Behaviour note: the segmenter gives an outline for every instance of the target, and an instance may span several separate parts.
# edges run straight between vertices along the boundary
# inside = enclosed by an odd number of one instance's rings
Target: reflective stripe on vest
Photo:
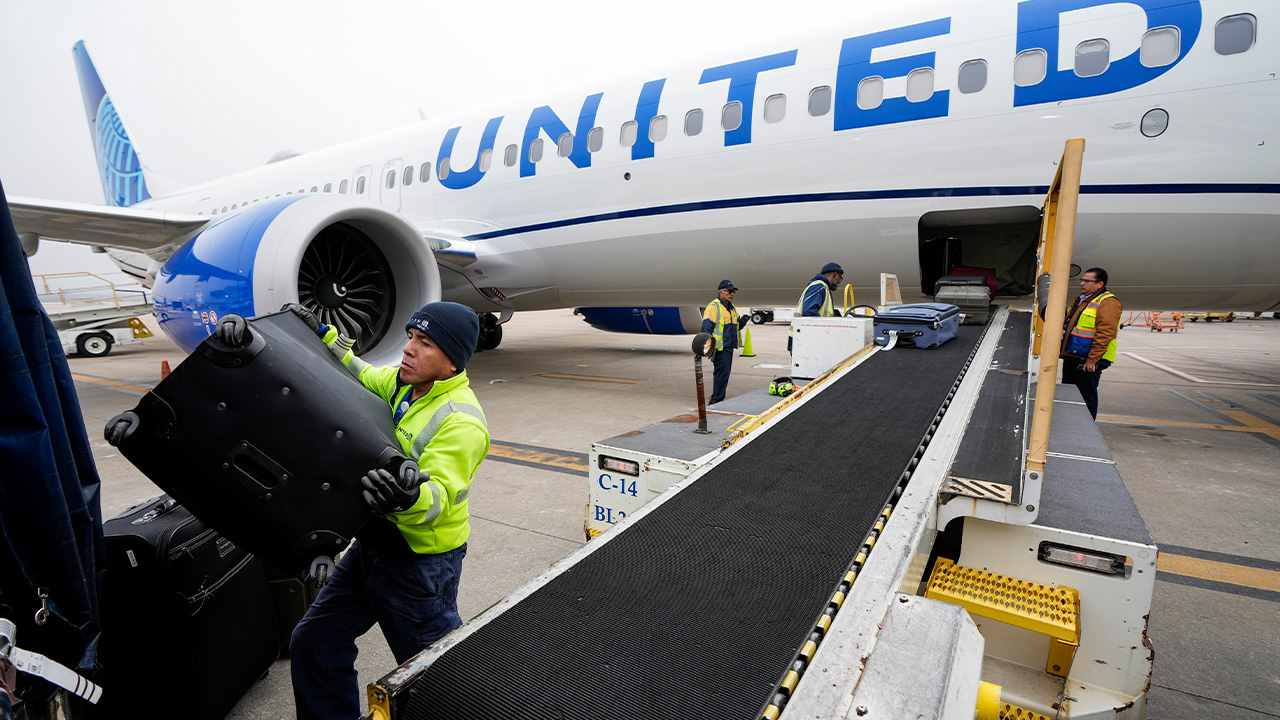
[[[456,412],[462,412],[476,418],[487,430],[487,423],[480,409],[473,405],[449,401],[439,408],[428,423],[415,437],[411,449],[412,459],[416,462],[448,416]]]

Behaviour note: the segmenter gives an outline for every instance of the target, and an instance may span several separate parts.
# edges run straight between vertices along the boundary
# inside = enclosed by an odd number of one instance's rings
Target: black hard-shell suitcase
[[[169,717],[190,720],[214,720],[224,717],[278,656],[277,634],[265,569],[261,561],[210,528],[166,495],[131,508],[104,524],[106,563],[101,609],[103,631],[100,652],[103,669],[97,679],[104,689],[97,717],[112,718]]]
[[[876,315],[873,320],[874,341],[878,346],[890,343],[890,331],[896,331],[898,344],[908,347],[925,348],[936,347],[956,337],[960,320],[959,309],[955,305],[940,303],[917,303],[894,306]]]
[[[364,388],[298,317],[288,311],[250,319],[251,343],[240,349],[228,348],[211,335],[133,408],[140,421],[119,445],[123,454],[155,483],[208,524],[283,572],[306,571],[317,557],[337,555],[372,516],[362,496],[359,479],[373,468],[386,468],[396,475],[403,462],[387,403]]]

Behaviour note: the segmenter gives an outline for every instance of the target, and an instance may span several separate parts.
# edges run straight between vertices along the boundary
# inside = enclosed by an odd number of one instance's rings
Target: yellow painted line
[[[535,376],[565,379],[630,384],[639,384],[646,381],[630,379],[575,375],[547,373],[539,373]]]
[[[1280,437],[1280,427],[1263,422],[1267,426],[1251,425],[1244,425],[1238,426],[1208,423],[1197,423],[1154,419],[1099,415],[1097,420],[1106,422],[1202,429],[1231,431],[1271,435]]]
[[[93,384],[114,389],[121,389],[144,393],[150,392],[152,388],[114,380],[91,377],[77,374],[72,374],[71,378],[75,381]]]
[[[1172,554],[1160,553],[1158,561],[1157,571],[1280,593],[1280,572]]]
[[[539,451],[507,446],[495,442],[491,444],[489,455],[540,464],[553,466],[584,473],[588,472],[588,465],[575,457],[567,456],[548,451]]]

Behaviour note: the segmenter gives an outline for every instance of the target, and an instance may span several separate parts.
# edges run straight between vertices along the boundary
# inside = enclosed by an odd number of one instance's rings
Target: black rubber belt
[[[545,718],[549,719],[660,718],[758,718],[876,519],[985,328],[963,326],[957,339],[933,350],[900,349],[878,354],[801,406],[780,423],[572,567],[444,653],[395,698],[405,718]]]

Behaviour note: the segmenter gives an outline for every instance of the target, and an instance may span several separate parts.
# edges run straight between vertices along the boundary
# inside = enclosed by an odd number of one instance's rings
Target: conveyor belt
[[[758,718],[869,532],[985,329],[965,325],[956,340],[932,350],[901,349],[877,353],[661,505],[439,656],[398,696],[406,718],[673,718]]]
[[[1010,312],[969,423],[968,429],[948,475],[954,489],[963,490],[962,494],[1001,501],[1013,505],[1020,505],[1022,492],[1023,451],[1027,436],[1028,376],[1027,361],[1030,350],[1032,316],[1030,312]]]

